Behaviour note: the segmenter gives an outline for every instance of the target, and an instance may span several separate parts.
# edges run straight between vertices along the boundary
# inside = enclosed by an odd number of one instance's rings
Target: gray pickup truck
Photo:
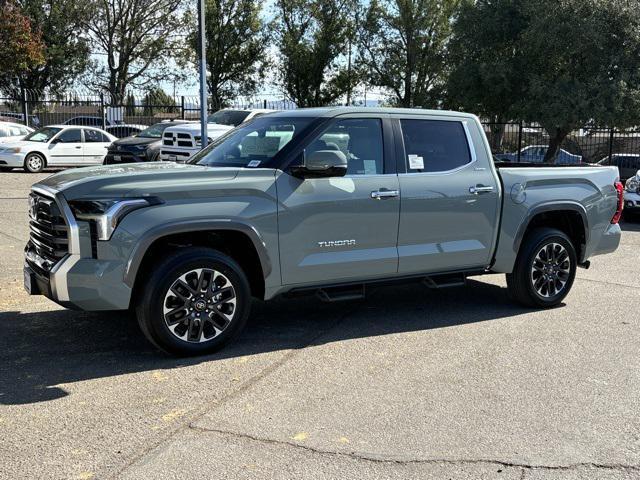
[[[159,348],[178,355],[200,354],[220,348],[245,326],[253,296],[267,301],[277,295],[313,292],[328,302],[365,296],[367,285],[418,280],[431,287],[461,285],[468,276],[505,272],[511,297],[525,305],[542,308],[557,306],[569,292],[578,266],[589,267],[588,258],[613,251],[619,246],[623,190],[616,167],[589,166],[553,168],[503,164],[496,168],[479,118],[458,112],[392,109],[323,108],[287,111],[264,115],[227,133],[184,164],[162,162],[77,169],[58,173],[33,186],[30,198],[30,239],[25,250],[24,286],[32,294],[42,294],[66,307],[87,310],[134,310],[144,334]]]

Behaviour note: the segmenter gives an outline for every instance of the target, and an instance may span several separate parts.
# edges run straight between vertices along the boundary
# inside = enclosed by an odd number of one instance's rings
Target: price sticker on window
[[[413,154],[409,154],[408,156],[409,164],[409,168],[412,170],[423,170],[424,168],[424,161],[422,156],[417,155]]]

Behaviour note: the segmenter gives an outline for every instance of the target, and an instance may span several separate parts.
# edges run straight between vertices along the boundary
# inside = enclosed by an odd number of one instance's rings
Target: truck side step
[[[354,285],[339,287],[331,287],[318,289],[316,292],[316,296],[323,302],[331,303],[339,301],[344,301],[361,299],[365,298],[365,284],[360,284],[358,285]]]
[[[455,287],[462,286],[466,285],[466,275],[462,273],[452,273],[450,274],[436,275],[425,277],[423,280],[423,284],[432,289]]]

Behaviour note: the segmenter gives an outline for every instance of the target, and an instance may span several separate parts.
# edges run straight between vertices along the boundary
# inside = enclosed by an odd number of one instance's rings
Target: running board
[[[360,284],[358,285],[354,285],[342,287],[331,287],[318,289],[315,293],[317,298],[324,302],[329,303],[344,301],[356,300],[365,298],[365,284]]]
[[[451,273],[453,274],[448,274],[429,276],[424,278],[422,282],[425,285],[429,288],[433,289],[466,286],[466,275],[462,273]]]

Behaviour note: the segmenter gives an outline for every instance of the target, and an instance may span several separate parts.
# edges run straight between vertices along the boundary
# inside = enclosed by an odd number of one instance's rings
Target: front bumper
[[[166,148],[162,148],[160,152],[160,160],[165,161],[178,162],[183,163],[187,161],[194,155],[199,151],[197,150],[181,150],[174,148],[168,147]]]
[[[125,267],[125,263],[112,255],[104,258],[94,255],[89,224],[85,222],[76,222],[63,195],[53,189],[38,187],[32,188],[39,193],[55,200],[64,216],[68,232],[68,253],[54,263],[42,259],[35,250],[31,238],[25,249],[25,260],[24,269],[25,287],[31,295],[43,295],[64,307],[91,311],[106,310],[120,310],[128,308],[132,289],[123,281]]]
[[[113,165],[129,163],[134,163],[145,162],[149,161],[145,152],[135,152],[121,151],[115,152],[109,151],[106,156],[104,162],[105,165]]]
[[[0,153],[0,166],[20,167],[24,166],[25,155],[21,153]]]
[[[123,281],[124,271],[124,265],[118,261],[108,261],[89,258],[83,258],[79,255],[70,254],[57,263],[50,272],[45,272],[27,259],[24,266],[25,288],[32,295],[42,295],[67,308],[91,311],[110,310],[122,310],[128,308],[131,290]],[[26,287],[27,275],[32,279],[31,290]]]
[[[624,210],[631,211],[635,212],[640,211],[640,194],[636,193],[633,193],[625,191],[624,196]]]

